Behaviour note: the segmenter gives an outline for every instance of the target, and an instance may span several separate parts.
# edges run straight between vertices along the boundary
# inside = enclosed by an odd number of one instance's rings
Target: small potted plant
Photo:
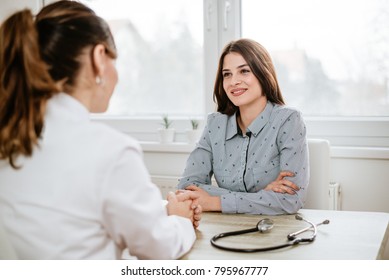
[[[194,119],[192,119],[190,120],[191,124],[191,129],[186,130],[187,139],[188,143],[193,144],[197,142],[200,136],[200,130],[198,129],[199,125],[199,121]]]
[[[171,143],[174,141],[175,129],[171,127],[172,123],[173,122],[169,119],[168,115],[163,115],[162,117],[162,121],[161,123],[162,127],[158,129],[159,135],[159,139],[161,143]]]
[[[193,130],[197,130],[198,128],[199,122],[196,120],[193,119],[189,121],[191,121],[192,128]]]

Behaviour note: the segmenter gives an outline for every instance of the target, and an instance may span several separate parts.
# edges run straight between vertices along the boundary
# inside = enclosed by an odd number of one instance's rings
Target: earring
[[[100,76],[96,76],[96,80],[95,78],[96,82],[96,84],[99,85],[101,85],[103,82],[102,78]]]

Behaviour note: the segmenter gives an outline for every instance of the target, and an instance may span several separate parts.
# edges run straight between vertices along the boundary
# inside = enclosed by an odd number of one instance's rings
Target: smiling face
[[[231,52],[224,57],[222,72],[223,78],[223,87],[228,97],[232,103],[240,108],[240,110],[245,109],[254,109],[261,108],[263,103],[266,102],[266,96],[262,92],[262,88],[258,80],[243,57],[239,53]]]

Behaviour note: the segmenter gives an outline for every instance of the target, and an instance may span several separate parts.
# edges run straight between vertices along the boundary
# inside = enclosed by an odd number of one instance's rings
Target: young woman
[[[214,89],[214,99],[217,103],[217,113],[209,114],[206,126],[198,144],[188,159],[186,168],[177,188],[190,190],[200,195],[200,203],[205,211],[221,211],[225,213],[243,213],[273,215],[297,212],[303,205],[309,179],[309,167],[305,125],[299,111],[285,107],[271,58],[263,46],[253,40],[241,39],[230,43],[225,47],[220,58]],[[218,187],[212,186],[213,174]]]
[[[169,195],[167,207],[163,207],[161,195],[156,186],[152,184],[142,159],[140,147],[136,141],[107,127],[90,121],[89,113],[105,112],[118,79],[115,67],[116,51],[113,39],[107,24],[91,10],[78,2],[68,1],[59,1],[44,7],[35,18],[28,9],[12,14],[0,27],[0,216],[18,258],[25,259],[119,259],[126,248],[131,256],[142,259],[176,259],[191,249],[195,239],[194,227],[198,226],[202,208],[197,206],[197,194]]]

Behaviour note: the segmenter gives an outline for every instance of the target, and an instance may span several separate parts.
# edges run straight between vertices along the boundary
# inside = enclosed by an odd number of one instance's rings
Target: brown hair
[[[224,60],[225,56],[230,53],[233,52],[240,54],[245,60],[253,73],[258,80],[267,99],[269,101],[276,104],[285,105],[277,79],[273,63],[269,54],[265,48],[261,44],[249,39],[241,39],[236,41],[231,42],[225,46],[219,60],[218,68],[214,88],[213,99],[217,104],[217,111],[229,115],[231,115],[238,111],[238,107],[233,104],[229,99],[223,87],[223,72],[222,74]]]
[[[71,92],[76,80],[80,67],[79,57],[86,48],[101,44],[105,45],[107,54],[113,58],[117,58],[116,50],[112,35],[106,22],[100,18],[90,9],[81,3],[70,1],[58,1],[43,8],[36,17],[35,22],[31,11],[27,9],[17,12],[4,21],[0,28],[0,159],[7,159],[13,168],[17,168],[15,161],[16,157],[20,155],[31,156],[34,148],[38,143],[44,124],[45,103],[54,94],[60,91]]]

